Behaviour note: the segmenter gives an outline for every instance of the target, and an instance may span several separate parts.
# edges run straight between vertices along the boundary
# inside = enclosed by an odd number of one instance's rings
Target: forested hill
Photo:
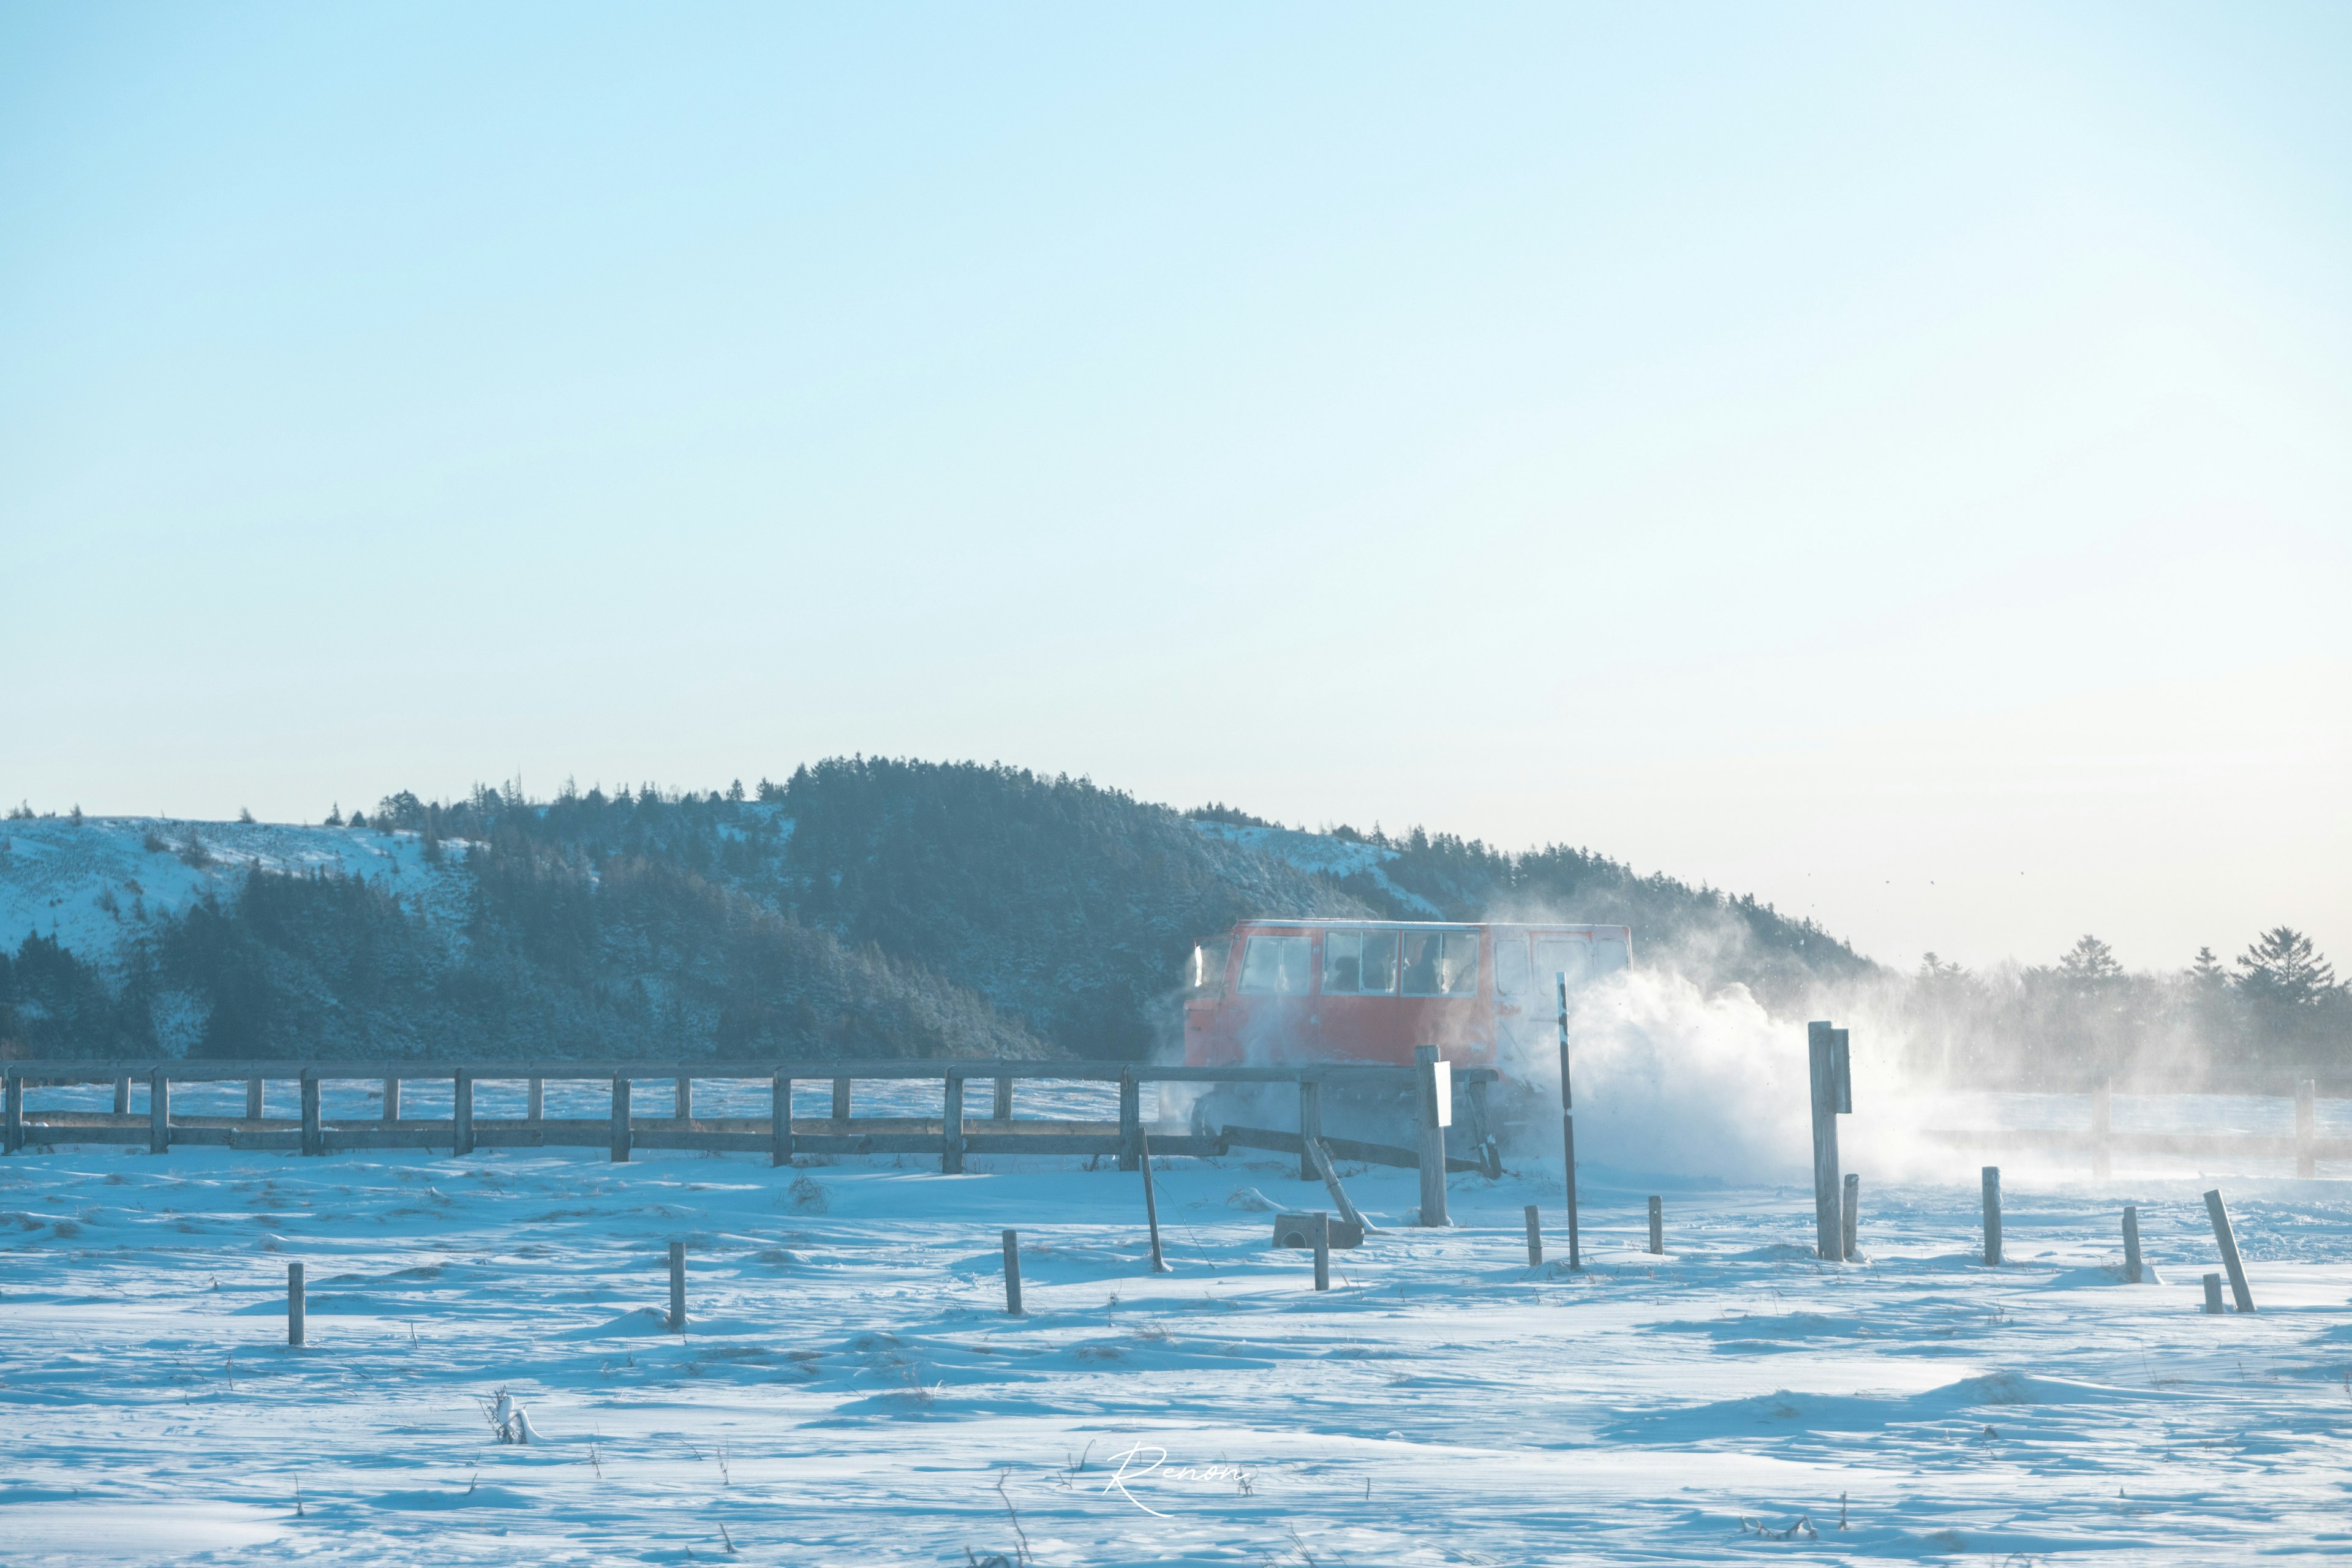
[[[1869,967],[1842,942],[1765,908],[1559,847],[1513,856],[1447,836],[1289,832],[1222,806],[1186,814],[1086,783],[997,766],[832,760],[751,791],[572,793],[538,803],[487,787],[460,801],[428,803],[404,792],[321,828],[47,816],[0,824],[0,913],[23,938],[0,958],[0,1047],[27,1054],[724,1056],[948,1054],[1145,1056],[1175,1041],[1173,993],[1192,941],[1248,915],[1567,919],[1632,924],[1637,953],[1706,951],[1717,979],[1745,979],[1768,996]]]

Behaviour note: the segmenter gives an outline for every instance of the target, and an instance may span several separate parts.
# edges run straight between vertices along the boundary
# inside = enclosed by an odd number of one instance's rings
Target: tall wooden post
[[[1809,1069],[1813,1143],[1818,1255],[1827,1260],[1843,1260],[1842,1189],[1836,1115],[1851,1110],[1851,1081],[1848,1032],[1822,1020],[1809,1024]]]
[[[1141,1141],[1141,1165],[1150,1242],[1151,1271],[1156,1274],[1171,1272],[1165,1265],[1156,1208],[1156,1192],[1148,1143],[1148,1133],[1139,1131],[1139,1135]]]
[[[2122,1214],[2125,1277],[2127,1283],[2137,1284],[2144,1282],[2144,1269],[2138,1229],[2138,1218],[2136,1205],[2126,1205]]]
[[[1988,1267],[1999,1268],[2002,1263],[2003,1256],[2000,1175],[1999,1167],[1988,1165],[1981,1169],[1983,1228],[1983,1262]]]
[[[289,1262],[287,1304],[288,1341],[289,1347],[299,1348],[305,1344],[306,1330],[306,1299],[305,1265],[299,1261]]]
[[[1415,1047],[1419,1117],[1420,1225],[1429,1227],[1448,1226],[1444,1129],[1451,1120],[1451,1065],[1442,1059],[1438,1047],[1425,1046]]]
[[[2094,1177],[2099,1180],[2109,1179],[2112,1173],[2112,1077],[2105,1075],[2094,1089],[2092,1105]]]
[[[669,1306],[667,1325],[670,1332],[683,1332],[686,1325],[686,1245],[681,1239],[668,1242]]]
[[[1556,973],[1558,1046],[1563,1133],[1566,1218],[1568,1223],[1569,1263],[1570,1269],[1580,1269],[1580,1242],[1579,1220],[1577,1163],[1574,1141],[1567,978],[1564,971]]]
[[[304,1068],[299,1082],[301,1131],[300,1136],[301,1152],[307,1155],[323,1155],[323,1132],[320,1099],[320,1083],[313,1069]]]
[[[964,1079],[959,1074],[950,1070],[945,1077],[943,1097],[941,1169],[945,1174],[960,1174],[963,1172],[964,1152],[964,1116],[963,1106]]]
[[[2216,1238],[2217,1246],[2226,1270],[2236,1310],[2249,1313],[2254,1311],[2255,1308],[2239,1250],[2235,1242],[2232,1226],[2220,1190],[2215,1188],[2203,1194]]]
[[[1119,1120],[1120,1136],[1119,1170],[1135,1171],[1139,1163],[1139,1142],[1140,1123],[1139,1081],[1132,1068],[1122,1068],[1119,1084]]]
[[[2302,1078],[2296,1082],[2294,1110],[2295,1121],[2296,1173],[2298,1177],[2309,1178],[2316,1176],[2315,1120],[2316,1081],[2311,1078]]]
[[[160,1154],[166,1152],[170,1145],[171,1120],[170,1107],[171,1094],[169,1076],[164,1068],[157,1066],[151,1073],[150,1136],[152,1153]]]
[[[793,1080],[778,1070],[772,1081],[772,1135],[771,1147],[772,1167],[790,1166],[793,1157],[793,1134],[792,1121]]]
[[[610,1117],[610,1155],[612,1163],[627,1163],[631,1157],[632,1136],[631,1126],[631,1079],[624,1073],[615,1075],[613,1080]]]
[[[383,1121],[387,1124],[397,1122],[401,1118],[402,1079],[387,1076],[383,1081]]]
[[[1302,1076],[1297,1085],[1299,1129],[1302,1142],[1299,1174],[1301,1180],[1320,1181],[1320,1176],[1308,1152],[1308,1142],[1322,1138],[1322,1128],[1319,1081]]]
[[[453,1084],[453,1156],[461,1157],[472,1154],[475,1150],[473,1114],[474,1077],[470,1068],[461,1067],[456,1070]]]

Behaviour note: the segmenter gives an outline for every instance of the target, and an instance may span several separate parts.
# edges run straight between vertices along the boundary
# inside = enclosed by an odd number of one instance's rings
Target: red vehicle
[[[1623,926],[1262,920],[1239,921],[1228,935],[1202,941],[1195,947],[1191,997],[1185,1004],[1185,1062],[1196,1066],[1340,1062],[1411,1065],[1416,1046],[1435,1045],[1456,1066],[1513,1068],[1550,1043],[1556,1032],[1555,974],[1565,973],[1571,990],[1630,963],[1630,929]]]

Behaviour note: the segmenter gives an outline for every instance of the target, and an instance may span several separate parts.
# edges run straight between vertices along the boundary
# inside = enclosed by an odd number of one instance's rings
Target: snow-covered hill
[[[463,874],[453,868],[465,846],[447,844],[440,865],[430,862],[416,833],[272,824],[194,822],[149,817],[42,817],[0,822],[0,942],[13,950],[28,933],[52,938],[79,958],[106,969],[117,968],[129,943],[153,921],[180,913],[209,894],[229,900],[249,868],[298,873],[317,871],[383,881],[436,922],[462,921],[467,898]]]

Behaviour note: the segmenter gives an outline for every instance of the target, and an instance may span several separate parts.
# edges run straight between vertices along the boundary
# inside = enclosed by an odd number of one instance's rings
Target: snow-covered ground
[[[2261,1311],[2202,1316],[2197,1277],[2218,1265],[2191,1170],[2106,1184],[2011,1178],[2007,1268],[1979,1268],[1974,1166],[1940,1184],[1864,1184],[1864,1264],[1815,1263],[1808,1192],[1693,1184],[1665,1189],[1668,1255],[1637,1251],[1650,1182],[1587,1172],[1588,1271],[1566,1272],[1558,1164],[1453,1180],[1451,1231],[1402,1228],[1416,1196],[1410,1172],[1355,1172],[1350,1192],[1389,1231],[1335,1260],[1334,1290],[1314,1294],[1306,1254],[1268,1251],[1268,1205],[1326,1206],[1286,1159],[1171,1162],[1156,1177],[1171,1273],[1147,1271],[1139,1176],[1066,1161],[984,1161],[955,1178],[908,1158],[773,1171],[753,1159],[526,1153],[322,1157],[68,1148],[0,1160],[2,1562],[666,1563],[722,1559],[782,1563],[1248,1563],[1826,1562],[2185,1563],[2341,1558],[2351,1548],[2352,1194],[2339,1182],[2225,1174]],[[2162,1284],[2117,1283],[2117,1213],[2134,1201]],[[664,1331],[665,1244],[689,1246],[689,1329]],[[1021,1227],[1027,1317],[1003,1315],[997,1232]],[[497,1444],[483,1406],[503,1388],[523,1405],[541,1443]],[[309,1347],[285,1347],[285,1264],[310,1273]],[[1554,1263],[1526,1265],[1520,1206],[1541,1204]]]

